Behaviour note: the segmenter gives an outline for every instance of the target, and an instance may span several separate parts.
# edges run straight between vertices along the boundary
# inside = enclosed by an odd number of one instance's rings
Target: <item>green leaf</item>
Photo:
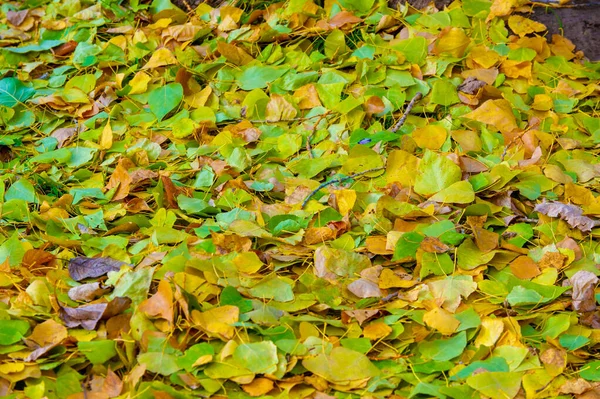
[[[252,66],[247,68],[237,75],[236,81],[241,89],[249,91],[251,90],[265,88],[271,82],[283,75],[288,71],[288,68],[265,66]]]
[[[473,202],[475,199],[475,193],[471,184],[467,180],[463,180],[458,182],[454,183],[448,187],[443,189],[436,194],[431,197],[430,196],[430,200],[443,203],[450,203],[467,204]]]
[[[494,399],[500,399],[515,398],[521,387],[521,379],[524,373],[508,372],[484,372],[479,374],[473,375],[467,378],[467,384],[471,387],[487,397]]]
[[[0,345],[10,345],[15,343],[20,342],[24,335],[26,334],[30,327],[29,323],[23,320],[0,320]]]
[[[442,339],[427,341],[423,341],[418,345],[419,351],[422,357],[427,360],[442,361],[450,360],[462,354],[467,344],[466,333],[463,331],[451,338],[447,339]]]
[[[302,361],[302,364],[306,369],[332,383],[347,383],[353,381],[368,379],[380,375],[380,370],[363,354],[353,350],[341,347],[336,347],[328,354],[321,353],[315,357],[307,358]]]
[[[36,52],[45,51],[58,46],[64,43],[62,40],[43,40],[38,43],[24,46],[20,47],[3,47],[2,50],[8,51],[13,53],[22,54],[32,52]]]
[[[431,97],[431,103],[447,106],[461,102],[458,97],[458,96],[456,87],[449,81],[444,79],[439,79],[434,82],[432,86]]]
[[[33,96],[35,92],[35,90],[26,86],[19,80],[15,78],[10,77],[0,80],[0,105],[11,107],[24,102]]]
[[[20,199],[28,203],[32,203],[36,202],[36,193],[34,188],[32,184],[27,179],[21,178],[10,186],[5,195],[5,200]]]
[[[414,190],[419,194],[427,196],[435,194],[444,189],[461,180],[462,172],[459,166],[443,155],[426,149],[418,168],[419,173],[416,178],[415,183]]]
[[[116,343],[112,340],[102,340],[98,341],[91,341],[87,342],[83,341],[77,343],[78,348],[92,364],[102,364],[108,361],[113,357],[117,355],[116,347]]]
[[[145,366],[147,371],[165,376],[168,376],[182,369],[182,367],[177,363],[178,357],[172,354],[161,352],[149,352],[145,353],[142,353],[137,356],[138,363]]]
[[[260,374],[271,373],[275,372],[278,363],[277,348],[273,342],[269,341],[262,341],[264,342],[246,343],[237,346],[233,354],[233,358],[237,364],[249,370],[254,373]]]
[[[176,108],[179,105],[183,98],[183,87],[178,83],[172,83],[159,87],[151,91],[148,97],[148,104],[152,112],[156,117],[160,121],[170,112]]]

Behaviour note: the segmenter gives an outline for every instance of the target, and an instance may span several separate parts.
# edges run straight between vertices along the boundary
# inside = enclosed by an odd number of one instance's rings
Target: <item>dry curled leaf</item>
[[[545,202],[536,205],[534,209],[535,211],[551,217],[559,217],[567,222],[572,228],[576,228],[583,232],[591,231],[592,228],[598,225],[598,221],[592,219],[584,215],[582,209],[576,205],[557,202]]]
[[[69,265],[69,275],[76,281],[80,281],[85,279],[103,276],[112,271],[119,271],[122,266],[127,264],[118,260],[104,257],[95,258],[81,257],[77,257],[70,260]]]
[[[577,271],[569,280],[573,288],[572,297],[573,308],[579,312],[593,312],[596,308],[595,289],[599,279],[595,274],[588,271]]]

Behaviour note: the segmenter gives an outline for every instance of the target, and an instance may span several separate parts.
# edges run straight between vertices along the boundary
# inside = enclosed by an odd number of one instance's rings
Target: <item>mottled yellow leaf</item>
[[[488,100],[475,110],[463,116],[466,118],[476,120],[476,121],[491,125],[503,133],[509,133],[518,128],[515,117],[512,111],[512,107],[510,103],[503,99],[499,99],[495,100]]]
[[[426,325],[436,330],[445,335],[448,335],[453,333],[457,330],[460,325],[460,323],[451,313],[444,309],[439,307],[431,310],[425,313],[423,320]]]
[[[366,326],[363,330],[363,336],[372,340],[377,340],[385,337],[392,332],[392,328],[383,322],[373,322]]]
[[[415,129],[412,133],[412,136],[417,145],[421,148],[427,148],[433,150],[437,150],[443,145],[446,140],[447,136],[447,132],[445,128],[441,126],[437,125],[427,125],[427,126],[420,128]]]
[[[145,69],[150,69],[168,65],[176,64],[177,60],[174,56],[169,49],[163,47],[159,49],[153,53],[150,59],[144,66],[142,69],[147,70]]]
[[[129,83],[131,87],[131,91],[127,94],[139,94],[147,92],[148,84],[152,78],[147,74],[139,70]]]
[[[99,145],[101,149],[109,149],[112,147],[113,141],[113,132],[110,124],[110,120],[109,119],[107,123],[105,126],[102,131],[100,138]]]
[[[475,345],[478,347],[482,345],[489,347],[491,347],[497,342],[501,335],[504,330],[504,324],[501,319],[488,317],[484,317],[481,322],[481,327],[478,335],[475,340]]]

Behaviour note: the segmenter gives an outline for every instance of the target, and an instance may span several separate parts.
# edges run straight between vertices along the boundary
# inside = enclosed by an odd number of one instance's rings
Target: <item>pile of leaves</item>
[[[600,63],[591,63],[563,36],[545,37],[545,26],[526,18],[531,6],[526,0],[457,0],[444,9],[391,8],[382,0],[296,0],[199,7],[187,14],[166,0],[25,0],[1,2],[0,16],[0,396],[8,398],[378,398],[431,397],[442,398],[595,398],[600,394],[599,319],[596,291],[599,271],[600,169]]]

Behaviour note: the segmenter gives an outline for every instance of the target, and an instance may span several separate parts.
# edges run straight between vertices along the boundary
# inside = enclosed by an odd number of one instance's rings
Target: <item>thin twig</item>
[[[313,154],[312,153],[312,148],[310,142],[312,139],[316,131],[319,124],[330,112],[331,111],[328,111],[322,114],[321,113],[319,118],[313,126],[313,127],[310,134],[307,139],[306,145],[306,149],[310,159],[314,158]]]
[[[326,187],[330,185],[335,184],[341,183],[372,172],[380,171],[385,169],[385,167],[377,167],[379,168],[374,168],[366,170],[362,172],[356,173],[349,176],[333,179],[327,182],[322,183],[314,190],[307,195],[302,204],[301,208],[303,209],[308,202],[317,192]]]
[[[400,119],[390,130],[393,133],[397,132],[404,124],[409,114],[417,101],[418,101],[422,98],[422,94],[421,92],[417,92],[413,98],[411,100],[407,106],[405,111],[403,115]]]

